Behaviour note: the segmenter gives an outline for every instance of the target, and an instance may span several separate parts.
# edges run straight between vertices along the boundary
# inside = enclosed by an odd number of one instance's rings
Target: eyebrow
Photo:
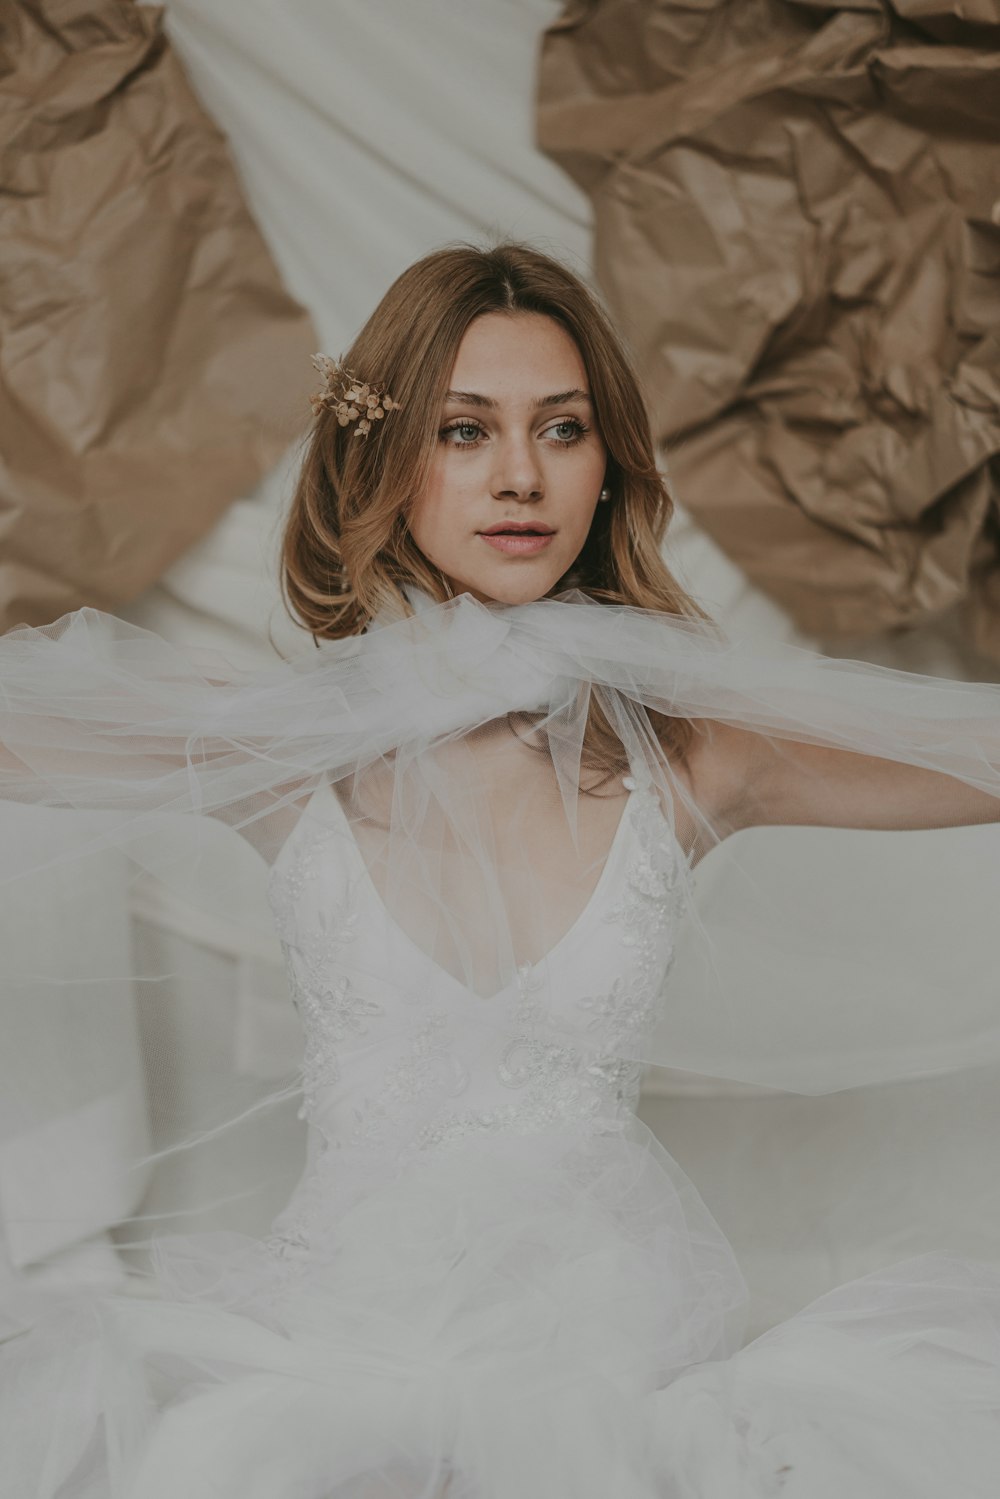
[[[578,388],[548,395],[537,399],[533,404],[537,410],[561,405],[576,400],[590,401],[589,392]],[[464,404],[484,409],[496,409],[498,403],[489,397],[473,392],[450,390],[445,395],[445,401],[460,404]]]

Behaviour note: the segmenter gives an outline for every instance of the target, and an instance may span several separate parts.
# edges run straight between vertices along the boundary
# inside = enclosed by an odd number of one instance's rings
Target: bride
[[[284,538],[283,581],[289,607],[320,647],[307,659],[247,675],[89,609],[0,641],[0,795],[84,814],[79,849],[120,845],[144,868],[210,903],[221,896],[197,833],[205,816],[239,833],[258,854],[306,1042],[300,1080],[310,1148],[304,1177],[268,1237],[166,1235],[155,1240],[156,1296],[79,1296],[0,1348],[0,1422],[5,1494],[22,1499],[439,1499],[825,1499],[994,1495],[1000,1467],[1000,1269],[927,1255],[846,1285],[748,1345],[740,1333],[746,1289],[728,1244],[691,1184],[635,1114],[642,1064],[682,1066],[813,1092],[933,1069],[934,1036],[901,1036],[890,992],[903,954],[884,925],[844,953],[799,927],[746,868],[735,916],[695,903],[695,872],[739,831],[768,824],[922,830],[1000,821],[1000,690],[730,641],[672,576],[660,552],[671,511],[636,380],[616,335],[583,285],[560,264],[525,246],[444,249],[413,265],[391,288],[342,361],[316,356],[323,383]],[[988,966],[962,956],[941,1007],[966,1018],[942,1065],[973,1067],[996,1042],[995,985]],[[811,963],[809,993],[762,986],[749,1004],[733,974],[789,956]],[[968,883],[986,924],[1000,890],[995,841]],[[906,969],[931,971],[939,933]],[[677,979],[682,940],[701,956]]]

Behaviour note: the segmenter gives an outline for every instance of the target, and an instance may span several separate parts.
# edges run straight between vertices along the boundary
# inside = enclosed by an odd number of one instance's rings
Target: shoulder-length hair
[[[473,320],[487,313],[538,313],[556,320],[576,342],[586,370],[597,428],[605,445],[611,502],[598,505],[588,537],[572,568],[553,586],[550,597],[575,586],[599,603],[627,605],[703,620],[710,618],[672,575],[660,552],[674,504],[657,466],[647,410],[631,361],[605,312],[581,280],[558,261],[522,243],[502,243],[486,250],[461,244],[431,253],[408,268],[390,287],[340,362],[361,381],[389,394],[398,405],[359,439],[354,424],[340,425],[335,411],[321,405],[311,429],[285,529],[281,557],[283,594],[289,611],[317,640],[357,635],[384,606],[403,617],[413,612],[403,590],[412,584],[440,603],[452,595],[445,577],[417,548],[408,526],[409,510],[425,484],[438,435],[442,405],[461,340]],[[598,761],[611,769],[613,732],[595,703],[589,740]],[[683,720],[665,719],[656,726],[665,750],[684,756],[692,727]]]

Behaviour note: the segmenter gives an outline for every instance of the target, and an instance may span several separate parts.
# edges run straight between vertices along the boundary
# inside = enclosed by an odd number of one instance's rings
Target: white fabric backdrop
[[[228,135],[253,209],[291,291],[311,309],[327,353],[339,353],[397,273],[421,254],[451,239],[526,238],[588,273],[589,205],[532,143],[534,69],[539,33],[560,11],[556,0],[391,0],[367,7],[331,0],[169,0],[166,28],[206,106]],[[840,1280],[925,1248],[953,1248],[1000,1261],[1000,1194],[982,1197],[1000,1133],[1000,1095],[994,1074],[958,1083],[939,1080],[811,1100],[759,1094],[659,1075],[649,1080],[643,1115],[699,1186],[743,1260],[755,1299],[752,1329],[767,1325]],[[229,510],[215,530],[126,614],[178,642],[216,645],[246,665],[272,659],[269,631],[283,653],[306,650],[309,642],[283,619],[275,581],[276,544],[293,461]],[[214,997],[214,1045],[228,1049],[238,1073],[279,1076],[298,1043],[272,940],[250,954],[196,915],[147,891],[135,916],[133,939],[154,953],[182,945],[187,967]],[[805,638],[687,521],[681,509],[668,541],[668,555],[683,581],[733,633],[824,645]],[[130,1134],[143,1127],[139,1065],[127,1010],[105,1022],[116,1048],[104,1098],[89,1101],[102,1123],[89,1138],[93,1181],[103,1183],[95,1230],[122,1208],[106,1124]],[[38,1217],[56,1217],[70,1183],[45,1174],[43,1144],[0,1117],[0,1212],[29,1178]],[[974,676],[946,622],[902,640],[836,650],[926,672]],[[98,1236],[77,1244],[10,1233],[5,1247],[12,1270],[27,1275],[34,1259],[58,1247],[64,1274],[117,1273]],[[43,1037],[51,1129],[79,1128],[59,1078],[72,1079],[72,1050]],[[102,896],[78,894],[75,918],[100,940],[119,940],[123,913]],[[884,837],[896,877],[887,884],[886,900],[921,900],[919,862],[889,835]],[[159,1050],[204,1042],[205,1011],[160,1018]],[[290,1115],[272,1137],[271,1149],[285,1153],[289,1188],[297,1171],[302,1134]],[[155,1175],[144,1208],[155,1213],[162,1184]]]

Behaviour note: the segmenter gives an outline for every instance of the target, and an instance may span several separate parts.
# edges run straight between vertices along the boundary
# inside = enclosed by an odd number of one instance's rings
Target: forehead
[[[499,398],[522,394],[527,398],[573,388],[588,389],[586,371],[580,351],[571,335],[555,320],[542,313],[485,313],[470,324],[461,341],[449,381],[450,389],[470,391]]]

